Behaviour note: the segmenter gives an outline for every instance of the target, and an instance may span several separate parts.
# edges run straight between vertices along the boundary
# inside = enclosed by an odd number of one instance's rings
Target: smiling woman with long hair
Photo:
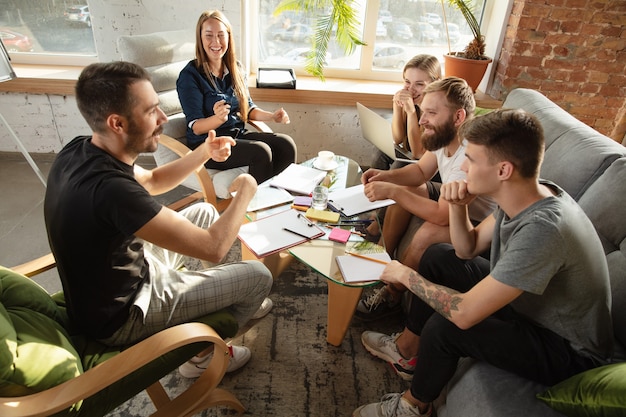
[[[216,10],[203,12],[198,19],[196,30],[196,58],[188,63],[179,75],[177,82],[178,95],[188,124],[187,139],[189,147],[193,149],[205,141],[209,130],[215,130],[218,136],[232,136],[238,144],[232,149],[232,155],[224,162],[208,161],[205,167],[223,170],[237,167],[248,166],[249,172],[259,183],[280,172],[290,164],[296,162],[296,145],[292,138],[286,134],[250,131],[245,128],[245,123],[249,120],[289,124],[289,116],[283,108],[270,112],[257,107],[250,98],[243,67],[237,59],[231,24],[222,12]]]

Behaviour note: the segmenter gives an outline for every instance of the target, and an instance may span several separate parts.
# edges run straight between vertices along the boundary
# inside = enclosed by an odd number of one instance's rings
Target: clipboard
[[[326,235],[323,230],[306,218],[303,213],[293,209],[289,209],[259,220],[243,224],[240,229],[238,235],[239,240],[258,258],[261,258],[308,241]]]

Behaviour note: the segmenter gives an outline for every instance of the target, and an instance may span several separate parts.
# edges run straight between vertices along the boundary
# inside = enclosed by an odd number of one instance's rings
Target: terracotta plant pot
[[[450,54],[444,54],[444,67],[446,76],[454,76],[465,79],[474,92],[475,92],[484,76],[488,65],[492,62],[491,58],[480,60],[472,60],[452,55],[454,52]]]

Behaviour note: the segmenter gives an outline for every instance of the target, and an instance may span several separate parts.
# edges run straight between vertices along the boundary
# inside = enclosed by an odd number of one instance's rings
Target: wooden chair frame
[[[222,212],[230,204],[230,199],[218,199],[214,188],[212,179],[205,168],[203,166],[194,172],[202,190],[186,197],[168,206],[172,209],[178,210],[196,201],[203,199],[217,208],[218,212]],[[159,143],[175,153],[178,157],[182,157],[191,151],[187,146],[180,141],[165,134],[161,134]],[[259,132],[271,133],[273,131],[264,122],[256,121],[248,121],[248,124]]]
[[[68,408],[74,404],[102,390],[163,355],[180,347],[199,342],[209,342],[214,344],[214,355],[205,372],[186,390],[175,398],[171,399],[159,381],[152,384],[146,390],[157,411],[150,416],[157,417],[191,416],[205,409],[216,406],[228,406],[241,414],[246,410],[239,400],[230,392],[217,387],[225,374],[229,359],[229,348],[222,338],[208,325],[195,322],[178,325],[164,330],[136,344],[75,378],[42,392],[20,397],[0,397],[0,417],[33,417],[48,416]],[[40,258],[17,266],[11,269],[28,277],[56,267],[53,255],[49,254]]]

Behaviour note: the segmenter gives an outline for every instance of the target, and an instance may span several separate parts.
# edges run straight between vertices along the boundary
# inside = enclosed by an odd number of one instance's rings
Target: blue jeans
[[[535,325],[507,306],[469,329],[463,330],[433,310],[413,294],[407,325],[408,329],[421,336],[418,360],[411,386],[411,394],[419,400],[428,403],[435,400],[456,371],[458,360],[463,357],[472,357],[531,380],[547,385],[552,385],[576,374],[599,365],[595,360],[581,355],[571,347],[569,342],[552,331]],[[457,257],[451,244],[436,244],[427,249],[423,257],[418,272],[431,282],[465,292],[489,274],[489,261],[480,257],[470,260],[462,260]]]

